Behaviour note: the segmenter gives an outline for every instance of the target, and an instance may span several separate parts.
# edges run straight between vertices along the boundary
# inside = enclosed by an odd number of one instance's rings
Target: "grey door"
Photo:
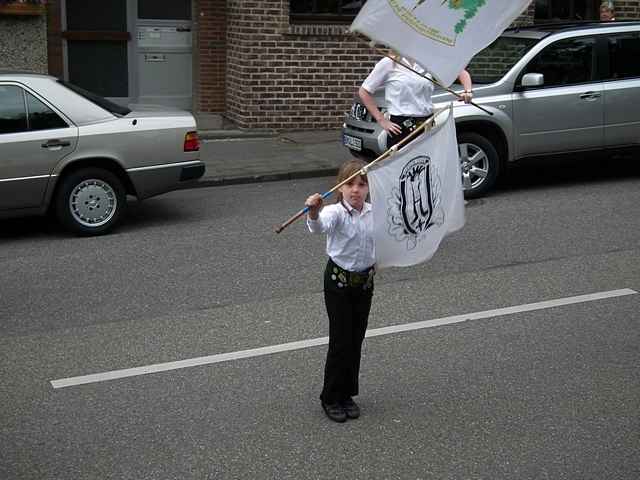
[[[41,206],[51,173],[56,164],[76,147],[77,140],[77,128],[70,125],[50,107],[20,86],[0,84],[0,209],[32,208]]]
[[[606,40],[608,44],[609,61],[608,72],[604,86],[604,137],[605,146],[611,147],[628,145],[640,143],[640,32],[631,32],[609,36]]]
[[[136,34],[137,45],[138,103],[145,104],[155,104],[188,110],[192,109],[192,13],[191,0],[138,0],[137,36]]]
[[[597,79],[596,42],[594,37],[584,37],[558,41],[548,46],[525,67],[520,77],[527,73],[539,73],[544,75],[544,87],[514,93],[514,111],[517,157],[599,148],[603,146],[603,83]]]

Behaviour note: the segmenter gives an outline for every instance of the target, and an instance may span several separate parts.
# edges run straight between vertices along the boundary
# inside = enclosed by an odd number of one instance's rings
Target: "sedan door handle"
[[[41,145],[43,149],[44,148],[66,147],[67,147],[71,145],[71,143],[67,141],[62,141],[55,139],[51,139],[53,140],[49,140]]]
[[[590,91],[580,95],[580,98],[583,99],[593,99],[600,98],[601,94],[596,92]]]

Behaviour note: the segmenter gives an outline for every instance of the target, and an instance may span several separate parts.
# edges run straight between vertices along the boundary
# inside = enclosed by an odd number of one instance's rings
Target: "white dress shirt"
[[[361,272],[366,270],[373,266],[375,262],[373,231],[373,217],[371,204],[365,202],[361,213],[343,200],[342,202],[325,206],[320,212],[317,220],[312,220],[307,215],[307,224],[310,232],[327,234],[326,251],[330,258],[339,266],[348,271]]]
[[[416,116],[421,117],[430,115],[433,109],[432,96],[434,89],[434,83],[413,73],[402,66],[396,64],[392,59],[385,57],[378,62],[372,71],[362,84],[363,88],[373,95],[380,87],[385,87],[385,97],[389,113],[398,116]],[[401,62],[408,67],[424,75],[426,71],[415,62],[411,62],[402,57]]]

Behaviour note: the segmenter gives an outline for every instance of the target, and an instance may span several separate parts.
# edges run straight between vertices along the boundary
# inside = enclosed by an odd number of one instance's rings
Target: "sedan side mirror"
[[[544,75],[537,73],[528,73],[523,76],[521,83],[522,88],[540,87],[544,85]]]

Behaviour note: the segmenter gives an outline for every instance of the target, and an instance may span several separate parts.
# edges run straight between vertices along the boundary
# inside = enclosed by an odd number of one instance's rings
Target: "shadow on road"
[[[177,206],[165,199],[151,199],[140,202],[129,199],[127,207],[127,213],[121,224],[117,227],[114,233],[121,233],[134,232],[162,225],[174,225],[178,223],[187,223],[192,220],[195,214],[188,209]],[[37,216],[0,220],[0,241],[4,239],[11,240],[18,240],[23,238],[36,239],[40,237],[52,239],[79,238],[63,229],[52,214],[45,216]]]
[[[549,158],[529,159],[517,162],[509,166],[496,191],[517,191],[558,186],[566,187],[576,185],[595,182],[607,182],[640,177],[640,154],[610,155],[592,155],[579,157]]]

